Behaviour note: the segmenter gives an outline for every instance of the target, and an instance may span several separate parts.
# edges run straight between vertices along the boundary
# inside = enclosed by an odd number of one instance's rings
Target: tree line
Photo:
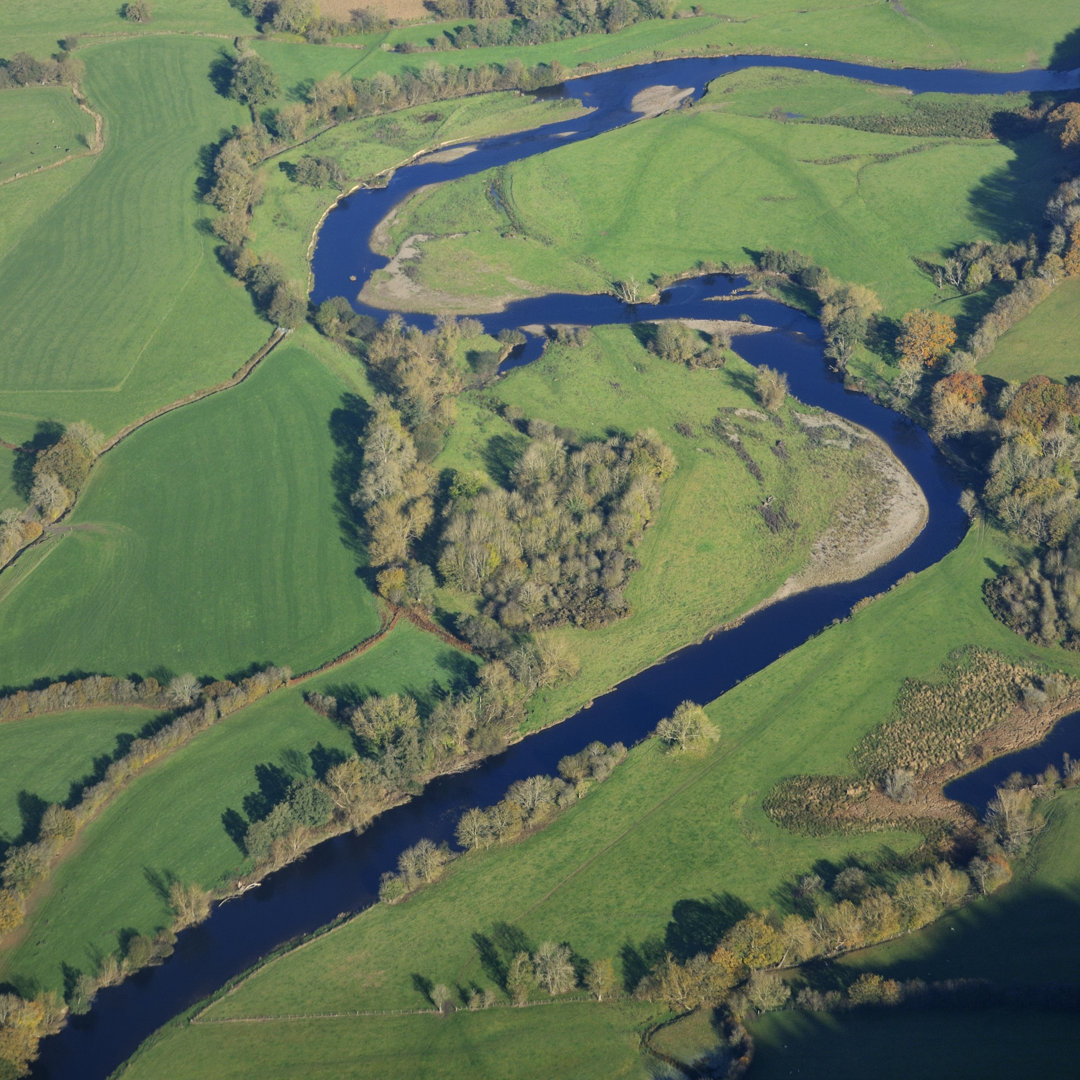
[[[526,833],[545,827],[559,813],[583,798],[595,784],[604,782],[628,753],[621,742],[610,747],[596,740],[578,754],[565,756],[558,764],[558,777],[538,774],[512,783],[501,801],[487,808],[472,808],[462,813],[455,831],[455,838],[463,851],[473,851],[516,840]],[[421,886],[437,880],[458,855],[447,845],[423,838],[399,856],[397,871],[384,873],[380,879],[379,896],[383,902],[393,903],[404,899]]]
[[[58,854],[74,839],[79,829],[111,801],[140,770],[171,753],[220,720],[286,684],[291,675],[288,669],[271,667],[238,681],[219,680],[204,686],[190,674],[174,678],[165,688],[150,678],[137,685],[128,680],[92,677],[71,683],[57,683],[38,691],[21,691],[0,701],[11,701],[11,719],[66,702],[99,704],[132,699],[140,704],[156,704],[166,699],[176,709],[168,722],[131,741],[122,754],[109,763],[100,779],[82,788],[72,805],[51,804],[45,808],[33,839],[6,849],[0,870],[0,938],[20,926],[25,916],[27,895],[48,875]]]

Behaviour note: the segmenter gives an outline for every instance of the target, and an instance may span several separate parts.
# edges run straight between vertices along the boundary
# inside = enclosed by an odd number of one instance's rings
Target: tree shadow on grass
[[[1080,67],[1080,26],[1065,36],[1061,41],[1056,44],[1048,60],[1047,67],[1052,70],[1061,71],[1070,71]]]
[[[750,908],[744,901],[730,893],[715,894],[707,900],[692,899],[680,900],[673,907],[671,920],[666,928],[664,943],[666,950],[682,963],[699,953],[711,950],[734,924],[751,912]]]
[[[369,422],[371,411],[366,401],[357,395],[347,393],[342,395],[340,407],[332,412],[329,421],[329,432],[338,451],[330,474],[335,494],[335,511],[342,534],[342,543],[362,567],[366,567],[368,559],[366,546],[362,540],[363,516],[351,500],[359,485],[363,456],[359,441]]]
[[[529,443],[528,437],[520,434],[500,434],[492,437],[483,448],[482,455],[485,467],[494,481],[505,488],[510,488],[513,471]]]

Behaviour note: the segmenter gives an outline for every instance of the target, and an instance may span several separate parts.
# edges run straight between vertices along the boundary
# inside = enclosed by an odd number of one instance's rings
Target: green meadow
[[[204,148],[245,117],[245,110],[217,95],[208,76],[221,43],[205,39],[153,37],[80,49],[87,66],[84,91],[105,120],[103,151],[82,171],[79,182],[49,204],[49,187],[41,187],[42,206],[25,203],[21,211],[35,216],[0,260],[0,335],[6,343],[0,361],[0,429],[7,431],[10,419],[87,420],[108,434],[151,409],[229,376],[269,337],[268,324],[258,319],[244,290],[223,273],[214,255],[215,239],[199,227],[211,212],[200,201],[196,187]],[[52,172],[66,174],[74,162]]]
[[[1063,380],[1080,374],[1080,280],[1070,279],[1060,283],[1040,305],[999,340],[992,353],[980,366],[985,374],[1020,383],[1039,373]]]
[[[31,913],[21,939],[0,958],[0,978],[26,990],[62,987],[62,965],[93,972],[101,956],[117,949],[119,932],[131,928],[149,934],[170,922],[166,890],[173,877],[210,887],[226,881],[245,861],[245,856],[222,822],[227,811],[244,814],[244,797],[260,791],[255,767],[267,764],[283,769],[290,777],[312,775],[321,752],[352,752],[352,735],[344,728],[310,710],[303,702],[302,691],[352,685],[367,693],[409,692],[428,702],[439,687],[448,686],[460,666],[457,652],[404,622],[369,651],[337,669],[297,688],[285,689],[227,718],[133,780],[113,802],[80,832],[75,850],[60,862]]]
[[[897,94],[816,74],[745,72],[718,80],[695,106],[483,174],[419,193],[399,215],[391,231],[394,245],[415,232],[441,237],[425,243],[413,277],[419,284],[496,304],[507,297],[552,290],[607,291],[611,281],[633,277],[644,285],[654,274],[683,272],[699,261],[746,264],[754,250],[797,248],[839,279],[870,285],[893,318],[919,306],[938,306],[944,298],[910,258],[940,259],[946,250],[975,238],[1006,239],[1037,224],[1054,182],[1046,167],[1054,152],[1040,136],[1013,146],[993,140],[894,136],[784,119],[787,111],[858,114],[896,111]],[[975,313],[986,300],[946,301],[943,307],[954,314]],[[497,176],[504,211],[487,194]],[[803,86],[811,92],[806,107],[800,103]]]
[[[74,784],[94,774],[96,762],[116,753],[128,738],[133,738],[158,715],[153,711],[139,708],[76,711],[32,717],[0,724],[0,759],[5,763],[0,778],[0,841],[12,841],[20,836],[25,824],[24,803],[33,816],[34,804],[43,809],[44,804],[67,802]]]
[[[61,38],[74,36],[86,39],[121,38],[150,34],[211,34],[227,39],[253,30],[251,20],[243,17],[237,7],[219,0],[165,0],[152,4],[152,21],[139,25],[128,21],[120,15],[121,4],[113,0],[51,0],[46,5],[35,0],[5,0],[3,20],[5,38],[4,55],[24,50],[40,58],[55,51]]]
[[[0,95],[0,182],[35,169],[51,165],[72,153],[82,153],[88,149],[94,130],[94,120],[79,108],[67,87],[34,87]]]
[[[358,1080],[373,1076],[430,1078],[434,1080],[473,1080],[477,1077],[513,1075],[518,1080],[549,1080],[554,1076],[572,1076],[577,1080],[648,1080],[656,1075],[640,1054],[638,1029],[644,1029],[652,1008],[627,1001],[599,1006],[586,1002],[525,1009],[495,1008],[480,1012],[458,1012],[450,1016],[351,1017],[252,1024],[199,1024],[186,1029],[185,1058],[178,1060],[170,1036],[144,1049],[118,1074],[129,1080],[169,1075],[174,1080],[195,1080],[211,1074],[224,1080],[255,1076],[283,1079],[300,1075],[317,1080]],[[552,1039],[553,1026],[558,1028],[559,1039]]]
[[[9,507],[25,507],[25,500],[17,490],[13,470],[17,460],[15,452],[0,447],[0,509],[5,509]]]
[[[824,1076],[849,1078],[865,1076],[866,1061],[875,1061],[875,1074],[897,1079],[915,1074],[943,1080],[964,1074],[1003,1080],[1022,1075],[1068,1075],[1080,1049],[1080,1036],[1071,1011],[1020,1007],[979,1009],[868,1009],[837,1017],[795,1011],[770,1014],[752,1025],[757,1051],[752,1075],[770,1079],[798,1075],[799,1063],[814,1059]],[[1049,823],[1013,881],[990,897],[952,913],[924,931],[846,958],[842,967],[904,979],[987,978],[1000,985],[1030,986],[1033,999],[1040,983],[1075,983],[1076,955],[1073,938],[1080,893],[1080,872],[1075,856],[1077,831],[1080,827],[1080,802],[1075,791],[1060,796],[1050,807]],[[898,1045],[907,1048],[902,1056],[887,1051]]]
[[[87,491],[57,537],[25,554],[0,581],[0,684],[16,685],[77,669],[123,674],[164,669],[219,677],[255,663],[277,663],[303,672],[341,653],[373,633],[379,624],[373,598],[355,572],[361,557],[340,521],[333,470],[338,453],[332,422],[343,425],[336,437],[348,441],[355,420],[341,404],[346,387],[305,351],[286,342],[241,386],[167,415],[135,433],[99,462]]]

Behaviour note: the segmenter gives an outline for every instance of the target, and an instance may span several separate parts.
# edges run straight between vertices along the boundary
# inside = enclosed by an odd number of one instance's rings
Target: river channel
[[[681,700],[710,701],[845,615],[855,602],[937,562],[960,542],[968,524],[957,503],[962,485],[920,428],[861,395],[849,393],[824,364],[820,327],[814,319],[769,300],[732,298],[720,305],[715,298],[736,292],[739,279],[703,276],[670,289],[656,305],[627,306],[608,296],[550,296],[514,303],[498,314],[478,317],[488,331],[533,324],[574,323],[594,325],[670,317],[750,319],[775,330],[736,339],[738,352],[753,364],[767,363],[787,373],[792,393],[806,404],[827,409],[882,436],[922,487],[931,510],[926,528],[903,554],[859,581],[821,588],[784,600],[753,615],[737,627],[686,648],[623,683],[563,723],[532,736],[469,771],[434,780],[414,801],[384,814],[361,836],[347,835],[328,841],[246,894],[218,906],[208,921],[181,934],[172,958],[100,993],[89,1016],[73,1018],[61,1034],[45,1041],[33,1075],[42,1080],[103,1080],[154,1030],[283,943],[374,902],[381,873],[395,867],[399,853],[422,837],[451,841],[458,816],[467,807],[494,803],[514,780],[541,772],[554,773],[558,759],[596,739],[635,743]],[[568,81],[560,91],[594,109],[583,117],[523,133],[487,140],[455,162],[418,161],[397,171],[385,188],[359,190],[345,199],[326,217],[313,261],[315,302],[336,295],[355,296],[364,281],[388,260],[369,251],[368,237],[387,212],[420,186],[455,179],[597,135],[636,120],[629,103],[640,90],[656,85],[691,87],[698,98],[712,79],[748,66],[799,67],[925,92],[990,93],[1076,87],[1076,74],[1034,71],[1003,75],[966,71],[891,70],[802,58],[728,57],[658,62]],[[430,317],[409,315],[409,322],[429,327]],[[523,360],[539,351],[536,339]]]

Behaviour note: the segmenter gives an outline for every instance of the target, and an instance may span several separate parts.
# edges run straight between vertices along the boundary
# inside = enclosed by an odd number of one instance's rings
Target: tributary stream
[[[258,888],[216,907],[210,920],[181,934],[173,957],[99,994],[89,1015],[72,1019],[61,1035],[45,1040],[33,1075],[50,1080],[101,1080],[117,1067],[159,1026],[255,963],[271,949],[375,901],[380,874],[395,867],[399,853],[422,837],[450,841],[462,810],[496,802],[514,780],[541,772],[554,773],[559,759],[596,739],[634,744],[685,698],[707,703],[845,615],[860,598],[886,590],[902,576],[934,564],[958,544],[968,525],[958,505],[961,484],[921,429],[864,396],[847,392],[824,364],[820,328],[814,319],[767,299],[711,299],[735,292],[738,280],[701,277],[670,289],[656,306],[628,306],[609,296],[553,295],[514,303],[496,315],[479,316],[490,333],[508,327],[570,323],[597,325],[671,317],[708,319],[749,317],[776,330],[737,338],[737,351],[754,365],[766,362],[788,374],[792,394],[807,404],[829,410],[882,436],[923,489],[931,511],[925,529],[901,556],[856,582],[825,587],[788,598],[630,678],[563,723],[531,736],[470,771],[439,778],[408,804],[383,814],[362,836],[344,835],[317,846],[305,859],[272,875]],[[325,218],[314,257],[314,301],[337,295],[355,296],[365,280],[388,260],[369,251],[368,237],[387,212],[421,186],[466,176],[602,133],[636,120],[629,106],[637,92],[656,85],[692,87],[695,99],[714,78],[750,66],[810,69],[923,92],[990,93],[1076,87],[1076,73],[1032,71],[1003,75],[966,71],[891,70],[803,58],[729,57],[668,61],[622,69],[568,81],[561,90],[594,110],[583,116],[532,131],[481,141],[473,152],[450,162],[419,161],[398,170],[385,188],[361,189],[347,197]],[[431,317],[406,316],[413,323],[428,327]],[[539,352],[535,338],[522,360]]]

